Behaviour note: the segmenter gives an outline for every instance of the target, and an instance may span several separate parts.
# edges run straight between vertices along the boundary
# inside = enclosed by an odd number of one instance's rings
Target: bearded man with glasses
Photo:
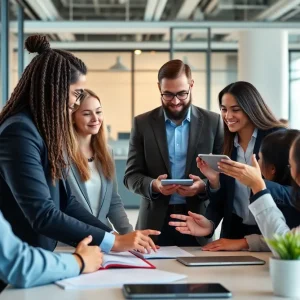
[[[208,203],[206,192],[205,178],[200,172],[196,164],[196,158],[199,153],[206,153],[221,154],[223,142],[223,124],[219,115],[196,106],[192,104],[192,94],[194,83],[189,66],[180,60],[171,60],[163,65],[158,72],[158,86],[161,97],[161,106],[134,118],[133,127],[131,133],[128,158],[124,179],[124,184],[129,190],[142,196],[136,229],[154,228],[162,232],[158,237],[152,237],[159,246],[189,246],[204,245],[208,242],[208,238],[197,238],[187,235],[182,235],[173,227],[169,226],[170,214],[175,213],[185,214],[189,211],[205,214],[205,210]],[[161,186],[161,179],[189,179],[193,179],[192,186],[174,185]]]

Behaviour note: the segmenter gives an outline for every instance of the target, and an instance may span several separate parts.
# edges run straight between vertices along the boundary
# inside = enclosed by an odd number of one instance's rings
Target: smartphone
[[[220,172],[220,170],[218,168],[218,162],[221,162],[222,159],[226,159],[230,160],[230,159],[227,155],[223,155],[205,154],[198,154],[198,157],[202,159],[204,161],[214,170]]]
[[[180,185],[191,186],[193,183],[193,179],[162,179],[161,182],[162,186],[171,185],[175,184],[176,185]]]
[[[126,299],[156,299],[158,298],[163,299],[186,298],[184,299],[203,298],[228,298],[232,297],[231,292],[224,287],[218,283],[205,283],[201,284],[195,283],[190,284],[125,284],[123,287],[123,293]]]

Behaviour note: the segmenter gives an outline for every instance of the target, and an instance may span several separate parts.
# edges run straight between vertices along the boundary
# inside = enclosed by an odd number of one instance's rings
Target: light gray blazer
[[[108,226],[112,227],[110,223],[111,222],[118,233],[123,234],[133,231],[133,227],[129,222],[127,215],[125,211],[123,203],[119,194],[118,193],[118,187],[116,179],[116,176],[114,176],[113,180],[107,180],[101,171],[99,171],[101,179],[101,193],[99,201],[100,201],[100,208],[98,216],[96,216],[99,220]],[[79,172],[76,166],[72,165],[69,172],[68,177],[68,182],[70,186],[72,193],[78,201],[82,203],[87,210],[93,214],[90,203],[85,183],[81,180]]]

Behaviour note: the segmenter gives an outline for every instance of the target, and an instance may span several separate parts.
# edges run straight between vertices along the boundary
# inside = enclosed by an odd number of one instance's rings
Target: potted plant
[[[274,293],[274,294],[278,296],[289,297],[300,297],[300,231],[293,231],[281,236],[277,235],[274,236],[274,239],[267,241],[271,247],[278,255],[278,257],[270,257],[270,272]]]

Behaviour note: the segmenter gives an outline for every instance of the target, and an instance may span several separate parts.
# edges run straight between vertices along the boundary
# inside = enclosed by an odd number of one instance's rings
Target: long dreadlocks
[[[87,69],[84,63],[79,59],[70,53],[62,50],[52,49],[46,37],[39,35],[35,35],[27,38],[25,42],[25,48],[31,53],[39,53],[26,68],[22,76],[7,103],[0,114],[0,125],[8,118],[26,108],[30,110],[36,125],[47,146],[51,172],[52,181],[63,177],[63,171],[67,166],[74,155],[73,139],[71,129],[71,119],[68,112],[69,90],[70,85],[78,81],[79,77],[87,73]]]

